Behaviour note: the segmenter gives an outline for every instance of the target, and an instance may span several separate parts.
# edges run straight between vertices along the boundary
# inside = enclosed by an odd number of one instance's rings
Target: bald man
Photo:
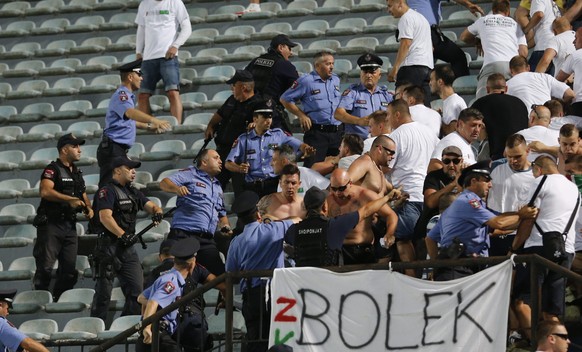
[[[567,57],[576,51],[576,47],[574,46],[575,34],[570,23],[566,17],[558,17],[552,24],[552,29],[555,35],[552,39],[550,39],[542,57],[536,67],[536,72],[546,72],[551,63],[553,63],[555,70],[554,77],[557,77]]]
[[[535,141],[539,141],[548,146],[558,146],[558,139],[559,135],[558,131],[550,129],[549,126],[551,119],[551,113],[549,109],[542,105],[533,105],[529,117],[529,128],[516,132],[523,136],[528,144],[529,144]],[[528,161],[533,162],[540,154],[532,151],[528,156]]]
[[[350,179],[355,185],[359,185],[375,192],[380,196],[387,194],[393,187],[385,178],[384,172],[396,152],[396,145],[392,139],[384,135],[379,135],[372,144],[370,151],[364,154],[354,161],[349,167],[348,172]]]

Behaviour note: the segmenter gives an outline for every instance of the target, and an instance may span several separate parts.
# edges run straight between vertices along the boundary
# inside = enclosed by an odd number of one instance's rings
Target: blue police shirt
[[[361,82],[357,84],[353,84],[347,89],[343,93],[338,107],[344,109],[350,114],[357,117],[364,117],[369,115],[378,110],[386,110],[388,105],[393,99],[392,94],[388,92],[387,86],[377,86],[372,94]],[[345,124],[345,133],[350,133],[359,135],[365,140],[368,136],[370,127],[351,124]]]
[[[489,241],[488,228],[485,223],[496,216],[493,212],[486,208],[485,202],[476,194],[468,190],[464,190],[458,197],[443,213],[435,227],[429,232],[428,236],[443,247],[449,246],[453,243],[453,239],[456,237],[465,245],[467,254],[476,254],[484,256],[488,256]]]
[[[149,287],[145,290],[143,292],[144,297],[157,302],[161,308],[164,308],[178,300],[182,296],[183,288],[185,284],[185,280],[182,276],[179,271],[174,268],[164,273]],[[164,318],[168,323],[168,331],[171,335],[176,331],[177,325],[177,318],[178,310],[176,309],[165,315]]]
[[[339,103],[341,96],[340,89],[340,79],[335,73],[328,79],[324,81],[315,70],[310,73],[302,76],[280,97],[285,101],[290,102],[301,101],[302,107],[302,111],[311,119],[312,123],[323,125],[338,125],[342,123],[334,118],[334,113]]]
[[[407,2],[410,8],[421,14],[424,18],[425,17],[431,26],[439,23],[441,15],[441,8],[440,3],[444,0],[409,0]]]
[[[5,317],[0,317],[0,351],[4,352],[5,351],[16,351],[20,348],[20,344],[27,336],[21,332],[4,318]]]
[[[212,177],[205,172],[193,166],[191,166],[168,177],[170,181],[180,187],[185,185],[191,194],[184,196],[179,196],[176,203],[177,207],[172,218],[172,228],[175,228],[193,232],[206,232],[212,234],[215,232],[219,219],[226,215],[223,198],[223,191],[218,180]]]
[[[271,164],[274,148],[281,145],[286,144],[290,145],[296,152],[302,143],[301,141],[289,135],[279,128],[267,130],[262,136],[259,136],[254,129],[248,133],[241,134],[235,142],[226,160],[234,162],[238,164],[247,161],[250,165],[249,171],[245,176],[245,181],[250,182],[262,180],[276,177],[273,171]]]
[[[128,109],[135,108],[135,96],[130,89],[122,85],[116,91],[112,96],[110,100],[108,110],[105,119],[106,126],[103,133],[117,143],[123,144],[131,147],[135,143],[136,133],[136,122],[133,120],[126,117],[125,113]]]
[[[226,271],[231,272],[246,270],[267,270],[284,267],[283,244],[284,235],[287,230],[294,222],[290,220],[285,220],[281,221],[274,221],[267,224],[263,223],[257,221],[246,225],[242,233],[233,239],[229,248],[226,263]],[[260,278],[251,278],[251,287],[255,287],[260,285]],[[241,280],[241,292],[246,291],[246,279]]]

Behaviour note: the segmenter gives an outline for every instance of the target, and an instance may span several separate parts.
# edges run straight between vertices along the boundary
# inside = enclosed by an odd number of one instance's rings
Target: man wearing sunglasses
[[[376,138],[372,144],[371,149],[353,162],[348,169],[348,173],[352,182],[365,188],[373,191],[382,196],[390,191],[394,187],[385,179],[385,171],[396,153],[396,146],[394,141],[389,137],[382,135]]]
[[[537,324],[537,347],[536,352],[567,352],[571,342],[569,339],[568,332],[565,326],[559,322],[551,321],[543,321]]]

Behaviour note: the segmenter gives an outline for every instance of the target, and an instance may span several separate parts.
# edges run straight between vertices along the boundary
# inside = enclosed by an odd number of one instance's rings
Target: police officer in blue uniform
[[[353,84],[343,92],[339,105],[336,110],[334,116],[336,119],[344,123],[345,129],[345,133],[356,134],[364,139],[368,138],[369,130],[369,115],[378,110],[386,110],[388,105],[393,99],[392,94],[388,92],[387,86],[378,86],[381,75],[381,69],[383,62],[379,57],[371,53],[367,53],[358,58],[357,63],[360,68],[360,83]]]
[[[37,239],[33,251],[37,268],[34,278],[35,290],[49,290],[54,263],[58,260],[59,264],[53,294],[56,299],[65,291],[73,288],[77,280],[76,258],[78,245],[76,227],[76,213],[84,212],[89,220],[93,215],[93,211],[85,190],[85,183],[83,179],[81,170],[76,167],[75,162],[79,160],[81,156],[80,145],[84,144],[85,140],[77,138],[70,133],[59,138],[57,145],[59,157],[45,168],[41,176],[40,190],[41,200],[34,223],[37,228]]]
[[[428,252],[431,258],[446,259],[453,259],[467,257],[488,257],[489,242],[489,233],[495,229],[504,230],[514,229],[518,226],[521,216],[530,218],[533,214],[510,212],[497,215],[486,207],[485,200],[491,187],[490,166],[490,160],[479,162],[464,169],[459,178],[458,183],[465,188],[454,202],[444,211],[435,227],[429,233],[426,240]],[[444,281],[469,275],[475,273],[480,268],[470,267],[455,267],[435,270],[435,280]],[[441,246],[437,256],[437,243]]]
[[[91,309],[91,316],[100,318],[106,321],[114,276],[118,278],[123,293],[125,297],[125,304],[121,315],[134,315],[142,313],[136,299],[143,289],[143,272],[138,254],[129,240],[132,234],[135,234],[136,215],[139,210],[144,210],[153,215],[152,219],[156,225],[163,219],[162,209],[149,200],[139,191],[132,187],[131,183],[135,178],[135,169],[139,167],[142,163],[130,159],[126,156],[121,156],[113,159],[111,165],[113,169],[113,179],[106,186],[101,188],[97,194],[98,201],[95,210],[94,226],[99,235],[95,252],[95,264],[96,276],[95,293]]]
[[[224,266],[214,240],[214,234],[217,228],[224,234],[228,235],[232,234],[224,205],[222,188],[216,177],[222,169],[222,162],[219,155],[215,150],[205,149],[200,154],[196,161],[196,165],[180,171],[162,180],[159,187],[164,191],[177,194],[177,208],[173,214],[171,228],[167,238],[177,240],[193,236],[199,241],[201,247],[198,253],[198,262],[206,267],[212,273],[217,276],[224,273]]]
[[[135,142],[136,134],[136,128],[144,129],[159,133],[167,131],[171,129],[170,124],[166,121],[161,120],[140,111],[135,107],[135,96],[133,92],[139,89],[143,79],[140,67],[142,60],[137,60],[118,67],[120,74],[122,83],[112,96],[110,100],[108,110],[105,119],[105,126],[102,139],[97,151],[97,158],[100,169],[100,176],[99,187],[103,187],[110,181],[112,172],[111,163],[113,157],[126,155]]]
[[[315,70],[302,76],[281,96],[280,101],[286,109],[298,117],[304,133],[304,142],[316,148],[316,153],[313,157],[305,158],[304,167],[309,167],[316,162],[323,161],[326,156],[334,156],[339,154],[339,148],[343,134],[343,125],[333,117],[341,97],[339,77],[333,73],[334,57],[330,52],[321,52],[315,55]],[[301,101],[302,110],[294,102]]]
[[[274,172],[271,163],[275,148],[283,144],[288,144],[293,147],[296,151],[301,151],[306,157],[314,152],[313,148],[288,134],[279,128],[271,129],[272,117],[274,105],[274,101],[268,100],[262,104],[258,104],[255,108],[253,115],[253,120],[255,127],[250,131],[240,135],[233,145],[231,151],[227,157],[226,168],[232,172],[244,174],[245,178],[244,189],[253,191],[261,197],[268,194],[277,192],[278,178]]]
[[[9,313],[9,307],[10,309],[16,292],[15,288],[11,290],[6,290],[0,291],[0,352],[12,352],[25,350],[31,352],[49,352],[43,345],[28,337],[17,329],[15,326],[6,319]]]
[[[255,80],[255,91],[265,99],[273,99],[276,103],[273,119],[273,128],[281,128],[288,132],[291,131],[287,121],[287,114],[279,101],[280,96],[297,80],[299,76],[296,67],[288,60],[292,55],[291,49],[298,44],[293,42],[284,34],[279,34],[272,39],[267,53],[260,56],[252,60],[245,69],[251,72]]]
[[[283,244],[284,234],[293,223],[293,220],[263,222],[256,206],[260,198],[254,192],[244,191],[233,203],[232,210],[238,217],[244,227],[243,231],[232,240],[229,250],[226,263],[226,271],[233,272],[247,270],[267,270],[284,267]],[[241,280],[240,287],[243,297],[243,314],[247,330],[248,352],[263,352],[267,350],[270,324],[270,303],[265,303],[265,290],[266,282],[256,277]]]

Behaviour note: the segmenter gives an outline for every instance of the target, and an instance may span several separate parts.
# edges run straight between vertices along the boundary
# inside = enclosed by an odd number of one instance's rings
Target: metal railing
[[[224,282],[226,286],[225,307],[225,352],[232,352],[234,339],[233,328],[233,291],[234,283],[238,283],[240,279],[256,277],[272,277],[274,270],[258,270],[256,271],[228,272],[207,283],[184,296],[179,300],[158,311],[138,324],[124,331],[112,338],[91,349],[91,352],[98,352],[105,351],[116,344],[123,343],[126,339],[146,326],[152,324],[153,341],[151,352],[159,352],[159,321],[163,316],[196,298],[217,285]],[[506,261],[509,257],[490,257],[488,258],[468,258],[449,260],[430,260],[410,262],[394,262],[383,264],[352,265],[348,266],[325,268],[335,272],[348,272],[362,270],[395,270],[454,267],[458,266],[493,265]],[[564,268],[557,264],[535,254],[517,255],[512,258],[515,263],[529,263],[530,277],[536,278],[540,269],[546,268],[578,283],[582,283],[582,276]],[[537,280],[530,280],[531,302],[531,340],[534,345],[531,351],[535,351],[536,330],[540,309],[540,295]]]

